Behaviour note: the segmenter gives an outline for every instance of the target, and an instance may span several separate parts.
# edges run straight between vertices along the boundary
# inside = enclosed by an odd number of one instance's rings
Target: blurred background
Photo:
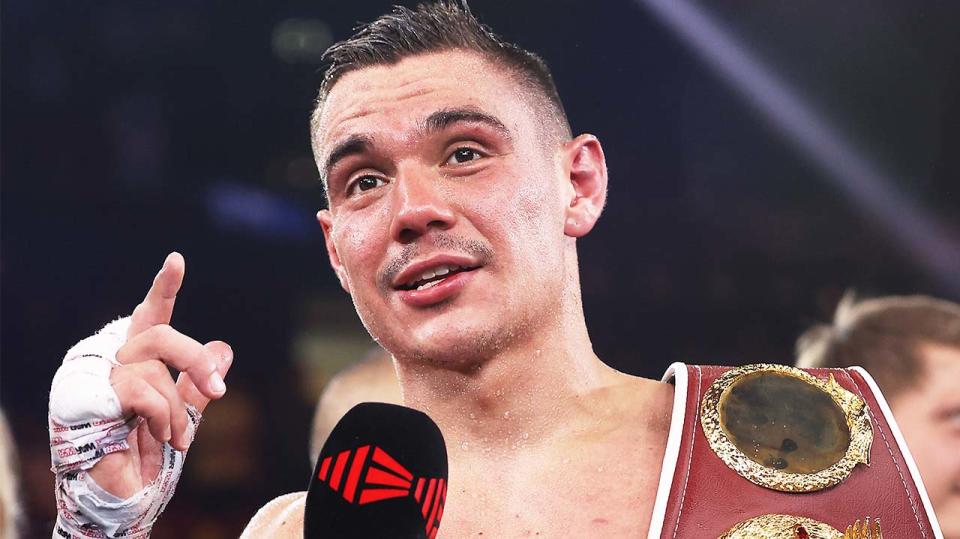
[[[225,339],[237,352],[226,398],[210,408],[175,498],[156,530],[155,537],[235,538],[257,508],[278,494],[305,489],[310,473],[307,451],[310,418],[318,393],[332,374],[372,346],[329,268],[314,211],[324,203],[309,145],[307,120],[322,73],[319,55],[331,42],[347,37],[356,23],[373,19],[395,2],[254,1],[68,2],[5,0],[2,5],[2,211],[0,400],[18,440],[26,509],[25,537],[49,537],[55,512],[46,433],[46,403],[50,380],[66,348],[137,304],[168,251],[182,251],[189,267],[173,325],[200,340]],[[595,231],[580,243],[584,298],[590,332],[599,356],[623,371],[656,378],[673,361],[708,363],[791,362],[795,337],[814,322],[827,320],[843,291],[851,287],[863,294],[925,293],[960,301],[960,3],[881,0],[811,1],[567,0],[508,2],[473,0],[474,11],[504,37],[542,54],[552,68],[575,132],[593,132],[603,141],[611,173],[609,206]]]

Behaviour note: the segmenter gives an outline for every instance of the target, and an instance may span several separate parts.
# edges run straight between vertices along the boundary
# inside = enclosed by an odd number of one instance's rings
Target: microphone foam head
[[[333,429],[320,454],[310,485],[306,502],[304,525],[304,538],[416,538],[431,539],[436,536],[445,503],[448,473],[445,443],[439,428],[426,414],[406,407],[381,403],[361,403],[350,410]]]

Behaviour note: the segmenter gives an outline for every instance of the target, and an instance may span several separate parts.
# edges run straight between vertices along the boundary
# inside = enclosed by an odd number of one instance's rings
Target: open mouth
[[[435,286],[450,277],[459,273],[475,270],[478,266],[441,265],[425,271],[412,281],[397,286],[397,290],[424,290]]]

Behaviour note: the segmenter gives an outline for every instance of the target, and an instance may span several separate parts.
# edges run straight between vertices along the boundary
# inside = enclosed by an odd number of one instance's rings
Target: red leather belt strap
[[[833,487],[811,493],[786,493],[762,487],[752,483],[726,466],[712,450],[703,432],[699,415],[701,401],[709,386],[730,367],[675,365],[674,370],[684,369],[687,376],[685,401],[679,394],[676,403],[684,402],[683,425],[659,537],[663,539],[688,538],[716,538],[741,521],[764,514],[779,513],[808,517],[826,523],[840,530],[868,516],[882,521],[883,536],[893,538],[935,539],[941,537],[925,494],[911,470],[906,457],[895,436],[870,383],[860,369],[805,369],[814,376],[826,380],[831,372],[841,386],[862,398],[866,403],[874,434],[869,466],[857,465],[845,480]],[[670,476],[665,470],[662,481]],[[661,495],[667,492],[662,484]],[[665,461],[664,466],[674,465]]]

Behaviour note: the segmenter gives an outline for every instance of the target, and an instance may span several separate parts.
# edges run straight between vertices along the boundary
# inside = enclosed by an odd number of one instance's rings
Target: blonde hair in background
[[[944,300],[922,295],[904,296],[891,296],[860,300],[849,290],[838,303],[832,324],[819,324],[809,329],[798,339],[796,348],[797,366],[803,368],[819,367],[838,368],[861,366],[873,376],[884,393],[890,398],[900,391],[915,384],[922,374],[922,366],[918,348],[925,343],[960,347],[960,305]]]
[[[16,469],[17,469],[15,444],[5,416],[0,409],[0,539],[15,539],[19,537],[17,527],[20,516],[20,508]]]

